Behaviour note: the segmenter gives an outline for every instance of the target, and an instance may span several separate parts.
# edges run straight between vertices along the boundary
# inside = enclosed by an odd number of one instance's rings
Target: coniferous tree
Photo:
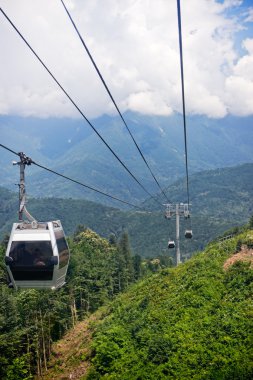
[[[83,232],[84,232],[86,228],[83,224],[79,224],[76,228],[74,233],[73,238],[74,241],[78,241],[78,235]]]
[[[4,248],[5,250],[7,247],[9,241],[10,235],[11,234],[8,234],[6,233],[3,238],[1,242],[1,244]]]
[[[114,246],[118,245],[117,244],[117,242],[116,235],[114,233],[111,233],[109,237],[109,243]]]
[[[134,276],[135,280],[138,280],[141,276],[142,272],[141,274],[141,264],[142,260],[140,255],[134,255],[133,260]]]
[[[130,245],[128,233],[125,230],[122,235],[119,242],[119,255],[121,259],[123,265],[122,272],[122,279],[123,289],[125,289],[134,279],[134,271],[132,255]]]

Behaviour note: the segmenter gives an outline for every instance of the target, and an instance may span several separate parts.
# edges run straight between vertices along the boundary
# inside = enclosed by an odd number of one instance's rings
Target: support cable
[[[73,26],[75,30],[78,35],[80,40],[88,55],[94,67],[104,86],[119,115],[121,119],[132,139],[138,151],[156,183],[164,197],[169,201],[169,200],[150,167],[141,150],[137,143],[126,122],[115,100],[104,79],[90,52],[75,23],[63,0],[60,0]]]
[[[131,176],[139,185],[155,202],[159,204],[159,207],[163,205],[144,187],[134,175],[127,167],[114,151],[100,134],[97,130],[88,119],[77,105],[71,97],[59,82],[46,65],[34,50],[25,38],[10,19],[3,10],[1,7],[0,10],[4,16],[28,47],[35,56],[46,70],[55,82],[60,88],[81,115],[93,130],[106,146],[114,156]]]
[[[179,41],[180,58],[181,78],[182,95],[183,115],[184,135],[185,156],[186,175],[187,193],[187,197],[188,205],[190,204],[189,187],[188,163],[187,142],[186,118],[185,105],[185,98],[184,83],[184,79],[183,58],[182,38],[181,21],[181,17],[180,0],[177,0],[177,5],[178,21]]]
[[[140,207],[131,203],[120,199],[116,197],[104,192],[90,186],[78,181],[59,173],[40,164],[34,161],[27,157],[29,159],[30,165],[31,163],[45,170],[63,178],[70,181],[89,189],[100,194],[130,206],[136,208],[140,210],[144,209]],[[2,144],[0,144],[0,148],[1,147],[20,157],[24,154],[22,152],[18,153],[9,148]]]

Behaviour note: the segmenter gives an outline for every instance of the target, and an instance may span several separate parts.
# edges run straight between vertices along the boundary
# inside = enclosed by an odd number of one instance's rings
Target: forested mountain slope
[[[240,166],[222,168],[204,171],[194,174],[189,177],[190,193],[190,199],[192,203],[192,208],[196,213],[204,215],[228,217],[228,219],[240,215],[243,211],[253,212],[253,205],[252,201],[253,193],[253,164],[238,165]],[[171,185],[165,190],[171,202],[186,202],[187,198],[186,193],[186,183],[185,179],[180,179]],[[154,209],[158,207],[154,201],[148,200],[143,204],[148,205]]]
[[[180,380],[185,379],[204,380],[228,380],[235,379],[250,380],[253,376],[253,349],[252,334],[253,324],[252,317],[253,309],[252,298],[253,264],[253,230],[247,230],[242,234],[222,243],[210,243],[206,250],[193,257],[187,262],[176,268],[164,270],[132,286],[126,293],[119,296],[108,307],[103,309],[88,322],[82,322],[62,340],[53,347],[52,368],[44,374],[44,379],[110,379],[135,380],[139,379],[162,380]]]
[[[164,210],[158,210],[148,200],[144,205],[153,212],[125,211],[84,200],[45,198],[30,199],[27,206],[32,215],[41,220],[61,219],[67,235],[72,235],[78,225],[82,224],[107,238],[113,233],[118,237],[123,230],[127,230],[130,236],[132,247],[136,254],[145,255],[150,257],[168,253],[167,248],[167,242],[169,238],[175,238],[175,220],[168,221],[163,217]],[[253,213],[253,164],[245,164],[237,167],[220,169],[201,172],[190,177],[190,184],[192,208],[192,218],[193,238],[190,242],[183,238],[184,229],[188,227],[189,223],[181,219],[181,241],[182,253],[187,256],[198,249],[202,249],[204,245],[229,228],[245,223]],[[0,237],[10,231],[12,222],[16,220],[18,204],[18,196],[0,187]],[[185,186],[185,181],[181,180],[170,186],[167,190],[167,194],[172,202],[186,201]],[[174,252],[170,253],[174,257]]]
[[[160,269],[162,265],[152,264],[149,260],[142,261],[140,257],[132,256],[129,244],[128,235],[124,232],[119,240],[111,239],[110,243],[92,231],[86,228],[69,240],[71,254],[66,285],[57,291],[29,289],[15,291],[8,287],[9,282],[4,262],[5,246],[0,245],[0,374],[1,380],[30,380],[36,372],[40,376],[43,370],[48,368],[48,358],[51,352],[52,342],[58,339],[68,330],[76,324],[77,320],[81,320],[111,300],[140,278]],[[163,266],[167,263],[163,260]]]

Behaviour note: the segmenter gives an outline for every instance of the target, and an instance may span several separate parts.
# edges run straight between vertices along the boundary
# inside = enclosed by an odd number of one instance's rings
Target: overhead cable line
[[[103,84],[107,92],[117,111],[121,119],[132,139],[138,151],[156,183],[164,197],[169,201],[169,200],[150,167],[141,150],[137,143],[126,122],[115,100],[104,79],[100,71],[91,54],[74,21],[63,0],[60,0],[73,26],[80,39],[82,44],[86,51],[93,65]]]
[[[104,192],[85,184],[79,181],[73,179],[69,177],[59,173],[40,164],[30,159],[30,161],[29,162],[45,170],[61,177],[75,183],[91,190],[105,196],[130,206],[138,209],[142,210],[144,209],[140,207],[131,203],[120,199],[116,197]],[[2,144],[0,144],[0,148],[1,147],[20,157],[21,154],[24,154],[22,153],[18,153],[9,148]]]
[[[184,135],[185,156],[186,176],[187,192],[187,196],[188,206],[190,202],[189,189],[189,182],[188,167],[188,163],[187,142],[187,133],[186,122],[185,101],[184,80],[183,56],[182,39],[181,18],[180,0],[177,0],[177,4],[178,22],[179,42],[180,58],[181,77],[182,97],[183,115]]]
[[[25,38],[10,19],[3,10],[4,9],[0,8],[1,12],[28,47],[35,56],[46,70],[55,82],[60,88],[81,115],[93,130],[106,146],[114,156],[131,176],[139,185],[155,202],[159,204],[159,206],[162,206],[162,204],[146,189],[134,175],[123,162],[110,146],[93,125],[84,114],[71,97],[59,82],[46,65],[31,46]]]

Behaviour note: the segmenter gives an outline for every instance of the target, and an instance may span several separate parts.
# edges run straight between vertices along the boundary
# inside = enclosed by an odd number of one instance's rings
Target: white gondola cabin
[[[192,232],[192,230],[186,230],[185,233],[185,238],[191,239],[193,235]]]
[[[59,288],[65,284],[65,280],[69,259],[69,250],[60,220],[47,222],[24,222],[14,223],[10,237],[6,253],[5,261],[12,285],[15,289],[20,288],[55,289]]]
[[[171,240],[169,240],[168,243],[168,249],[176,248],[175,247],[175,241]]]

